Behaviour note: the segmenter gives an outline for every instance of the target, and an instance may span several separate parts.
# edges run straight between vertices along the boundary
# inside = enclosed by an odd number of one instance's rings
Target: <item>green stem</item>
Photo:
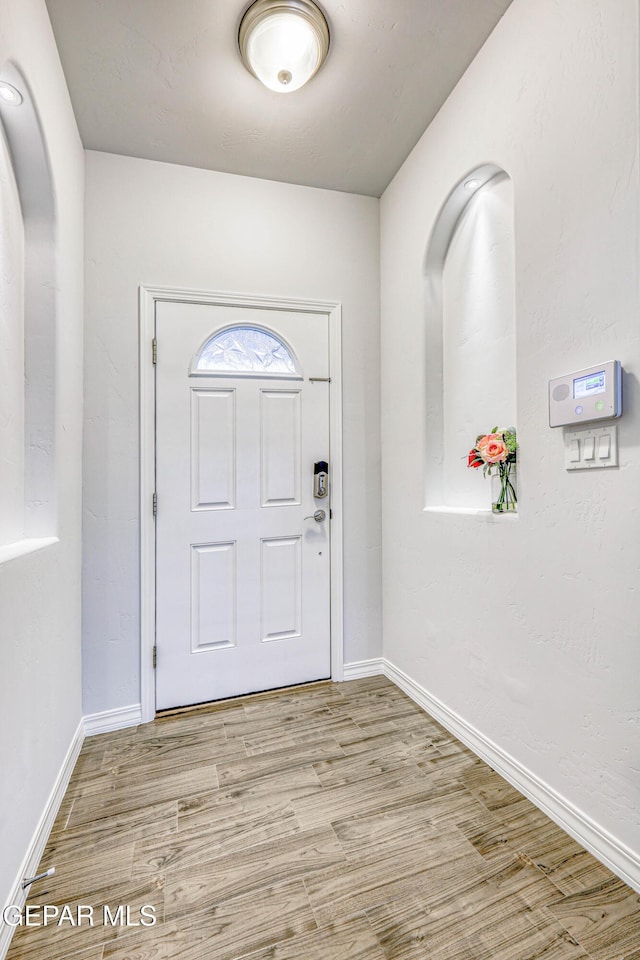
[[[502,463],[498,465],[498,475],[500,479],[500,490],[496,503],[496,507],[499,512],[503,512],[508,511],[511,507],[515,507],[517,503],[517,496],[515,488],[511,480],[511,463]]]

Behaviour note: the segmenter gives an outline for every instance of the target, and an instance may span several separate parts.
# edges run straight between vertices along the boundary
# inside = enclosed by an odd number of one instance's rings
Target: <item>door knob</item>
[[[323,522],[326,518],[326,511],[321,509],[317,509],[312,516],[305,517],[304,519],[314,519],[317,523]]]

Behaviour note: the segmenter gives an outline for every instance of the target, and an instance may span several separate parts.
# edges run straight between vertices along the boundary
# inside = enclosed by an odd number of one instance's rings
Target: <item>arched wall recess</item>
[[[466,456],[477,434],[498,425],[515,426],[515,272],[513,194],[511,181],[505,171],[493,164],[481,165],[462,178],[445,201],[431,233],[425,264],[425,310],[426,322],[425,393],[426,415],[425,456],[425,508],[476,512],[490,508],[490,485],[466,466]]]
[[[22,540],[24,536],[24,265],[24,227],[19,196],[11,158],[3,130],[0,123],[0,546]]]
[[[23,536],[27,538],[41,538],[55,535],[57,522],[55,444],[56,300],[56,274],[55,251],[56,215],[53,184],[45,140],[35,105],[25,78],[13,63],[7,61],[0,70],[0,79],[14,86],[23,97],[19,106],[0,101],[0,119],[5,132],[18,190],[24,226],[24,360],[25,382],[24,411],[24,513]]]

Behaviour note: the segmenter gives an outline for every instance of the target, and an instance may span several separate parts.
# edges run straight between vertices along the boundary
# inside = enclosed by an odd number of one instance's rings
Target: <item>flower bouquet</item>
[[[490,433],[478,436],[474,447],[468,454],[468,467],[476,469],[482,467],[484,476],[488,475],[495,479],[495,485],[492,485],[492,511],[498,513],[517,512],[516,463],[518,445],[516,441],[516,431],[514,427],[502,428],[494,427]]]

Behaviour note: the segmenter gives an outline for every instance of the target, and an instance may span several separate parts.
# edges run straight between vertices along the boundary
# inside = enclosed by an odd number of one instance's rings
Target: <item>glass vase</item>
[[[515,462],[499,463],[497,472],[491,475],[492,512],[498,514],[517,513],[517,471]]]

